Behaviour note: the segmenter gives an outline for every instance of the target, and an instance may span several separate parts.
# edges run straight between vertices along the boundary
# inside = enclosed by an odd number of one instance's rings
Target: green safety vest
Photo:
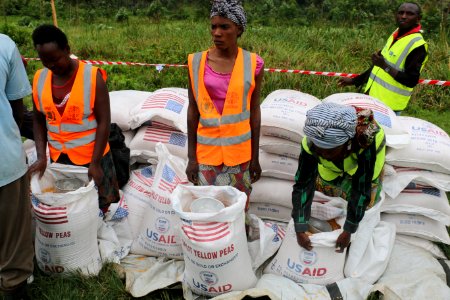
[[[374,66],[364,90],[365,94],[370,88],[369,95],[382,101],[394,111],[400,111],[405,109],[411,96],[413,89],[402,84],[397,81],[388,73],[378,66]],[[398,40],[392,45],[393,39],[393,33],[389,38],[381,53],[390,68],[400,71],[404,71],[406,58],[411,51],[420,46],[424,45],[427,53],[420,70],[422,70],[428,58],[428,45],[425,41],[420,33],[414,33],[403,37]]]
[[[319,161],[318,166],[318,170],[319,174],[323,180],[328,181],[332,181],[340,176],[344,176],[344,173],[348,174],[351,176],[355,174],[358,168],[358,155],[362,153],[365,150],[360,148],[359,153],[352,153],[344,159],[343,164],[343,169],[340,168],[334,164],[334,163],[312,153],[310,146],[312,142],[305,137],[304,137],[302,141],[302,147],[305,151],[311,155],[315,156]],[[377,152],[375,165],[374,172],[372,179],[373,180],[377,179],[383,169],[385,161],[385,136],[384,131],[381,127],[380,130],[376,135],[375,140]]]

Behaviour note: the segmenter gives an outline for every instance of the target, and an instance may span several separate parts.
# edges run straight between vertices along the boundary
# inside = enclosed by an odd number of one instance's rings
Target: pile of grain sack
[[[278,90],[268,95],[261,106],[262,116],[260,147],[261,180],[254,184],[250,200],[250,239],[245,239],[244,213],[245,195],[231,187],[194,187],[189,184],[185,174],[187,155],[187,89],[165,88],[153,92],[119,91],[110,93],[112,122],[117,123],[122,130],[131,154],[132,169],[129,181],[122,189],[120,202],[112,205],[106,215],[98,212],[95,185],[87,179],[87,168],[51,164],[41,180],[36,175],[32,179],[32,201],[36,226],[36,256],[39,268],[48,273],[65,273],[78,269],[87,274],[96,275],[105,261],[121,262],[152,257],[161,258],[150,264],[153,272],[141,277],[142,270],[130,273],[134,279],[127,283],[127,288],[136,298],[181,280],[185,283],[185,298],[193,297],[187,291],[206,296],[212,296],[246,290],[248,295],[268,295],[276,299],[288,294],[309,296],[326,294],[331,296],[337,291],[323,286],[337,283],[337,290],[348,299],[364,298],[373,290],[402,297],[412,292],[420,294],[415,285],[407,284],[403,279],[412,268],[428,276],[422,284],[432,282],[437,295],[450,295],[450,289],[446,288],[444,268],[435,258],[446,259],[434,241],[450,244],[446,226],[450,225],[450,209],[445,192],[450,190],[450,138],[444,131],[430,123],[417,119],[397,116],[382,103],[366,95],[351,93],[334,94],[322,100],[370,108],[386,133],[388,149],[386,159],[384,190],[381,201],[367,212],[352,240],[348,253],[339,254],[333,251],[346,215],[346,202],[339,198],[332,198],[316,192],[312,206],[311,231],[312,252],[298,246],[291,218],[291,196],[307,111],[322,101],[313,96],[293,90]],[[225,205],[218,213],[192,213],[189,208],[192,201],[205,196],[216,198]],[[84,180],[85,187],[64,194],[48,192],[56,180],[69,177]],[[402,252],[422,258],[422,263],[404,268],[410,258]],[[29,158],[33,156],[32,146],[27,145]],[[409,283],[420,277],[408,276]]]

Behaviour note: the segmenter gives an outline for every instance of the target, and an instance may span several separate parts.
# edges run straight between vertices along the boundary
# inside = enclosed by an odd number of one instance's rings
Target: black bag
[[[130,150],[125,144],[125,138],[119,126],[115,123],[111,123],[110,130],[109,141],[110,149],[113,159],[117,178],[120,189],[127,183],[130,177]]]

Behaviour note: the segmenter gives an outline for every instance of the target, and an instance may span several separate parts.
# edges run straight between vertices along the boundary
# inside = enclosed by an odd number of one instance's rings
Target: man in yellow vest
[[[364,92],[369,95],[382,101],[398,114],[406,108],[412,93],[413,89],[418,82],[420,74],[428,58],[428,45],[423,38],[420,25],[421,15],[421,8],[417,3],[407,2],[400,5],[396,14],[396,20],[398,27],[390,37],[382,50],[372,55],[372,59],[373,67],[357,77],[353,78],[341,78],[337,84],[341,86],[346,86],[350,85],[361,86],[365,83]]]
[[[112,157],[108,141],[110,126],[110,113],[109,96],[106,84],[106,73],[102,70],[74,59],[70,58],[70,48],[65,34],[58,28],[52,25],[42,25],[35,29],[32,35],[34,45],[45,68],[36,72],[33,83],[34,135],[38,160],[30,168],[31,173],[38,172],[42,176],[47,166],[46,145],[48,144],[51,160],[58,163],[84,166],[88,168],[88,174],[94,181],[98,188],[100,209],[105,213],[112,202],[119,202],[119,189]]]

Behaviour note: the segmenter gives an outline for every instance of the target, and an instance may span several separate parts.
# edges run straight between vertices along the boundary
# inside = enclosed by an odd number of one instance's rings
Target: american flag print
[[[154,177],[153,171],[151,167],[146,167],[138,171],[135,171],[134,175],[143,183],[150,187],[153,185]]]
[[[363,108],[371,109],[373,111],[375,120],[382,125],[387,127],[392,128],[392,124],[391,119],[389,115],[389,109],[383,106],[376,103],[372,103],[355,101],[349,101],[345,103],[353,106],[357,106]]]
[[[174,190],[177,185],[181,183],[187,183],[187,181],[179,177],[174,170],[167,165],[164,165],[163,170],[162,176],[158,186],[160,189],[166,191],[170,193]]]
[[[229,223],[223,222],[187,222],[183,220],[182,230],[187,237],[191,240],[197,242],[211,242],[216,241],[231,234],[230,227]]]
[[[266,222],[265,225],[267,227],[271,228],[276,234],[276,235],[272,241],[274,242],[278,242],[279,240],[283,240],[285,236],[286,233],[284,229],[278,225],[273,223]]]
[[[415,194],[424,194],[439,197],[441,196],[441,191],[435,187],[423,185],[412,182],[408,184],[408,186],[400,193]]]
[[[185,103],[185,99],[171,93],[166,93],[162,92],[153,94],[147,98],[142,105],[140,109],[164,109],[169,110],[178,114],[182,111]]]
[[[58,207],[50,206],[43,204],[34,196],[32,196],[32,201],[34,214],[36,219],[41,223],[54,225],[68,223],[67,212],[67,207]]]
[[[146,128],[143,139],[146,141],[155,142],[160,142],[177,146],[185,148],[187,141],[187,137],[185,133],[179,132],[162,129],[149,126]]]

